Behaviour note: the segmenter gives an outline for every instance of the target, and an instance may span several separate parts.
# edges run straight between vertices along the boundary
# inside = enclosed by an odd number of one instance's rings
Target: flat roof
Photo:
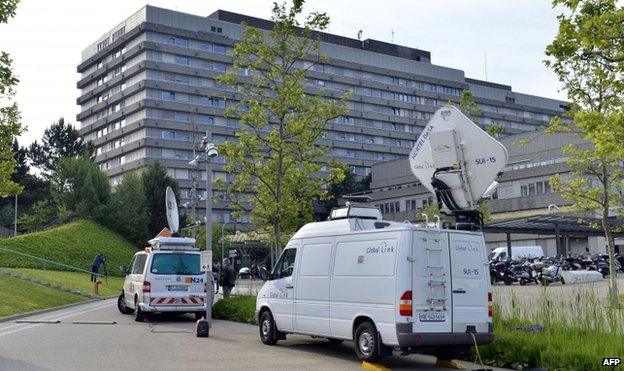
[[[497,233],[532,234],[570,236],[605,236],[601,228],[602,219],[583,216],[550,214],[521,218],[517,218],[490,222],[481,227],[482,232]],[[624,225],[624,218],[611,217],[607,220],[612,227],[618,227]],[[624,237],[624,231],[613,233],[614,237]]]

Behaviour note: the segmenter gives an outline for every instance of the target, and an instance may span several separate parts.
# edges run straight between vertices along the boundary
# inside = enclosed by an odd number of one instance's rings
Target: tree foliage
[[[624,157],[624,20],[624,10],[613,0],[555,0],[552,5],[562,7],[562,13],[558,16],[559,30],[553,42],[547,46],[545,64],[557,74],[572,103],[566,119],[554,118],[547,132],[572,132],[590,144],[590,148],[567,145],[563,150],[568,157],[567,161],[571,171],[569,175],[556,177],[551,181],[554,187],[579,210],[599,213],[602,219],[602,227],[607,243],[607,250],[611,261],[610,268],[614,273],[614,252],[613,229],[608,220],[611,208],[622,205],[620,192],[624,179],[621,162]],[[617,306],[617,281],[612,273],[609,294],[611,305]]]
[[[14,93],[14,88],[19,81],[12,71],[12,59],[8,53],[1,51],[0,54],[0,198],[11,195],[18,194],[22,191],[22,187],[11,178],[15,170],[15,158],[12,153],[12,146],[16,137],[23,132],[24,128],[21,123],[19,110],[16,103],[12,101]],[[9,19],[14,16],[19,0],[0,0],[0,23],[7,23]]]
[[[289,8],[286,4],[274,4],[272,19],[275,23],[273,30],[267,33],[251,27],[245,27],[244,37],[235,46],[233,52],[233,69],[218,78],[221,83],[238,87],[242,94],[239,103],[226,109],[226,116],[238,119],[242,127],[237,133],[237,141],[226,142],[218,148],[227,161],[225,169],[235,176],[233,182],[224,186],[235,210],[239,213],[243,210],[249,210],[252,220],[258,227],[268,230],[278,248],[285,242],[284,236],[293,232],[303,223],[312,219],[313,211],[312,199],[326,197],[321,185],[339,180],[342,176],[341,168],[335,164],[329,164],[327,173],[322,173],[323,165],[327,163],[328,148],[318,145],[317,140],[322,137],[326,124],[330,121],[347,112],[344,102],[324,98],[322,90],[317,94],[308,94],[305,79],[311,68],[325,60],[319,53],[320,41],[314,31],[325,30],[329,23],[329,17],[324,13],[312,12],[302,24],[297,20],[302,11],[303,0],[295,0]],[[247,203],[237,196],[244,192],[251,192],[251,201]]]
[[[62,159],[57,162],[57,170],[52,177],[52,186],[53,196],[59,209],[59,218],[64,222],[79,218],[91,219],[102,224],[106,224],[108,208],[108,203],[110,199],[110,184],[107,176],[87,157],[71,157]]]
[[[91,146],[83,141],[79,134],[78,130],[68,123],[61,117],[58,121],[51,124],[44,132],[41,144],[36,141],[31,144],[29,148],[29,158],[33,166],[38,167],[44,174],[49,175],[56,169],[58,162],[62,159],[81,156],[90,156],[92,151]]]
[[[334,207],[338,206],[338,201],[342,196],[369,190],[370,188],[371,176],[370,174],[363,178],[362,180],[358,181],[355,173],[354,173],[348,169],[344,169],[344,178],[340,181],[330,183],[328,191],[329,196],[325,204],[328,210]]]
[[[134,244],[138,246],[144,246],[151,237],[148,230],[149,220],[147,209],[147,199],[144,190],[142,178],[136,172],[129,172],[124,175],[121,183],[117,186],[111,197],[109,206],[108,225],[127,239]]]
[[[177,199],[179,199],[179,187],[177,182],[169,176],[165,167],[159,162],[154,162],[147,167],[141,175],[147,208],[147,214],[149,219],[148,228],[149,237],[153,237],[158,234],[161,230],[167,226],[165,203],[165,193],[167,186],[171,186],[175,194]]]

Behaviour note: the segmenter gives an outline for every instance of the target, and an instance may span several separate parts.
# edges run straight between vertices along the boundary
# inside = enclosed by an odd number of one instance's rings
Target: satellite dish
[[[484,131],[467,117],[457,108],[453,106],[444,106],[436,111],[416,142],[409,158],[411,171],[427,189],[436,195],[446,209],[458,215],[476,209],[476,204],[489,189],[492,193],[496,186],[492,184],[507,162],[508,156],[506,148],[499,142]]]
[[[174,235],[178,233],[179,227],[179,213],[176,198],[174,192],[170,186],[167,186],[165,194],[165,198],[166,216],[169,228]]]

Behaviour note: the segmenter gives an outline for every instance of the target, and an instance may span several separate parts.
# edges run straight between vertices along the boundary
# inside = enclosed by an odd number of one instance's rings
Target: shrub
[[[256,296],[234,296],[227,299],[221,299],[214,304],[212,314],[213,318],[222,319],[251,324],[255,324],[255,314]]]

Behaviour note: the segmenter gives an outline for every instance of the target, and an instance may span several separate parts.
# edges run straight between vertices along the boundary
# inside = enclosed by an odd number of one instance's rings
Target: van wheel
[[[343,339],[329,338],[328,339],[329,343],[333,345],[338,345],[343,343],[344,341]]]
[[[122,293],[118,298],[117,302],[118,310],[123,314],[127,314],[125,315],[131,314],[135,311],[134,310],[126,305],[124,297],[124,293]]]
[[[380,349],[379,338],[374,324],[369,321],[367,321],[360,324],[356,329],[354,336],[355,352],[360,360],[372,363],[379,361],[382,357],[379,351]]]
[[[138,322],[143,322],[145,318],[145,314],[144,313],[140,308],[139,304],[138,303],[138,298],[135,298],[135,303],[134,301],[135,309],[135,321]]]
[[[279,339],[277,331],[274,320],[269,310],[265,310],[262,314],[260,318],[259,325],[259,330],[261,341],[266,345],[275,345]]]

